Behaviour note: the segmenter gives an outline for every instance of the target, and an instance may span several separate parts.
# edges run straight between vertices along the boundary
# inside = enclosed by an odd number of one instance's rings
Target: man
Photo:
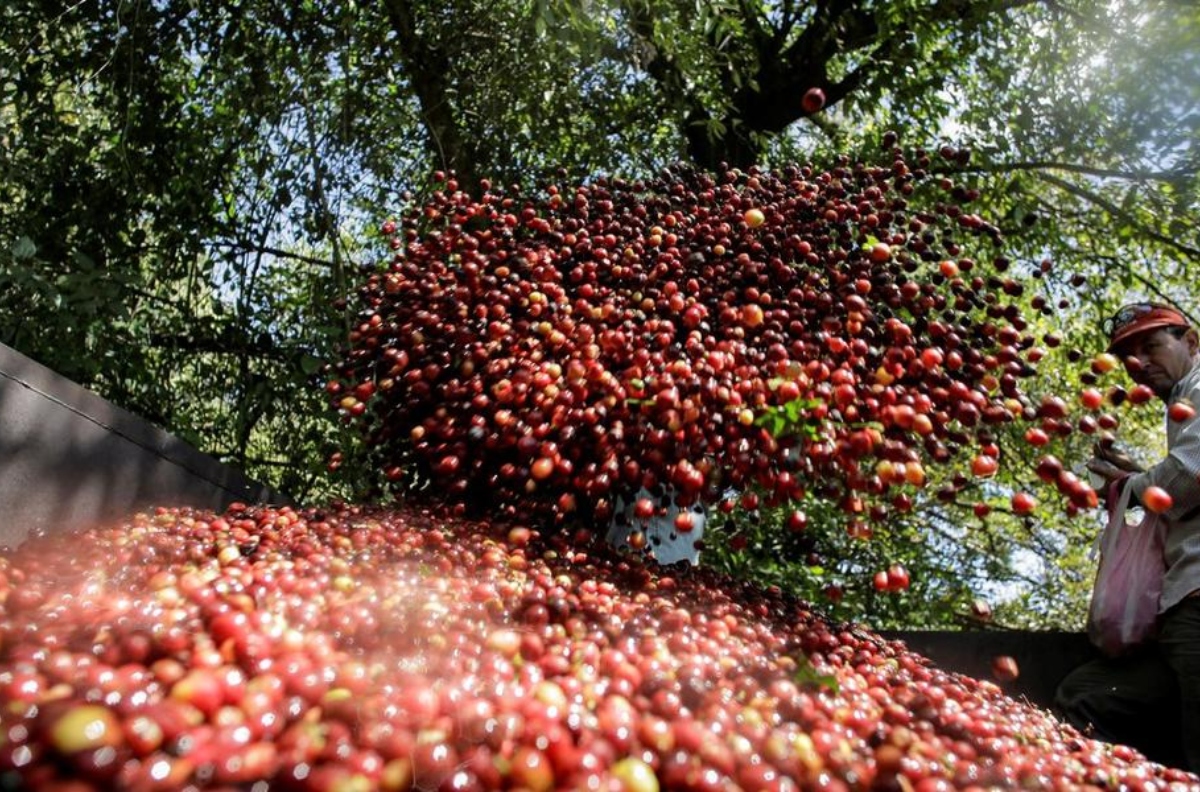
[[[1156,641],[1127,657],[1098,659],[1076,669],[1060,684],[1056,703],[1071,723],[1103,740],[1132,744],[1152,758],[1200,772],[1200,336],[1180,311],[1158,303],[1136,303],[1121,308],[1106,325],[1110,351],[1122,359],[1133,382],[1148,386],[1168,407],[1177,403],[1192,406],[1167,410],[1167,457],[1144,471],[1125,454],[1109,446],[1097,446],[1087,468],[1110,483],[1126,477],[1123,486],[1131,488],[1131,504],[1140,500],[1149,487],[1159,487],[1170,495],[1171,505],[1159,515],[1167,521],[1164,548],[1165,572]]]

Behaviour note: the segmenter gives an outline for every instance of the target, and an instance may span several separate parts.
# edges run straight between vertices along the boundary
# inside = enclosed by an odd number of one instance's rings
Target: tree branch
[[[1195,259],[1200,259],[1200,249],[1182,243],[1139,222],[1127,212],[1106,199],[1087,189],[1045,172],[1035,172],[1036,177],[1073,195],[1095,205],[1110,214],[1134,225],[1149,238],[1188,256]]]
[[[424,121],[434,148],[434,153],[447,169],[455,171],[463,184],[476,184],[475,164],[470,160],[469,149],[456,122],[453,105],[450,100],[451,88],[450,83],[451,59],[438,44],[420,32],[412,4],[407,0],[384,0],[383,6],[399,42],[398,53],[419,103]]]
[[[291,364],[293,359],[266,334],[260,334],[257,339],[237,333],[228,328],[214,335],[201,335],[196,333],[152,334],[147,340],[149,346],[162,349],[170,349],[179,351],[225,355],[250,356],[262,359]]]
[[[780,11],[780,24],[776,26],[770,45],[772,51],[782,52],[785,44],[802,15],[802,10],[795,2],[787,2]],[[818,10],[824,3],[818,1],[817,6]]]
[[[221,449],[207,451],[208,455],[221,459],[236,459],[242,463],[265,467],[295,469],[303,464],[288,460],[276,460],[257,457],[249,455],[240,455],[233,451]]]
[[[761,20],[749,3],[740,3],[745,27],[751,32],[749,45],[756,48],[757,71],[742,81],[743,85],[756,85],[756,90],[745,87],[735,93],[721,121],[726,129],[725,155],[737,165],[757,156],[754,146],[755,134],[777,134],[805,115],[797,98],[810,88],[819,86],[826,94],[825,106],[831,106],[864,87],[892,63],[903,59],[906,48],[911,47],[914,29],[946,22],[958,22],[962,28],[974,28],[993,16],[1015,8],[1042,3],[1047,0],[942,0],[893,29],[886,29],[875,10],[866,10],[858,0],[821,0],[811,14],[807,26],[791,44],[781,49],[783,39],[777,36],[766,39],[752,34],[761,26]],[[827,65],[838,56],[867,50],[861,62],[840,80],[830,81]],[[696,156],[710,166],[715,157]],[[700,154],[693,143],[693,154]],[[733,132],[739,122],[742,128]]]
[[[297,261],[318,266],[332,270],[334,266],[334,262],[324,259],[291,252],[270,246],[240,241],[216,242],[213,247],[245,253],[250,253],[270,256],[283,259]]]
[[[631,30],[636,38],[641,41],[648,56],[640,65],[657,82],[664,87],[664,94],[671,95],[677,92],[687,100],[692,100],[692,96],[685,88],[686,83],[682,71],[673,59],[663,54],[655,44],[656,28],[655,18],[644,3],[635,0],[627,1],[621,3],[630,22]]]
[[[1003,173],[1013,171],[1035,171],[1058,170],[1092,176],[1130,181],[1156,181],[1172,184],[1178,184],[1193,178],[1197,173],[1180,169],[1169,171],[1136,170],[1122,170],[1097,167],[1084,164],[1053,161],[1034,161],[998,163],[961,168],[948,167],[933,169],[939,172],[960,172]]]
[[[755,50],[761,52],[768,48],[775,37],[767,33],[759,16],[753,8],[751,0],[738,0],[739,11],[745,25],[750,34],[751,41]]]

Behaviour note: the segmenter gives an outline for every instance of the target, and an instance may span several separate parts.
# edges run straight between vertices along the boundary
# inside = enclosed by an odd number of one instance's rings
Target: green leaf
[[[764,409],[755,420],[754,425],[765,428],[776,438],[795,435],[808,439],[815,439],[819,434],[820,422],[810,418],[805,413],[819,405],[819,401],[811,399],[797,398],[782,405],[772,406]]]
[[[803,687],[825,689],[835,695],[839,694],[840,686],[836,676],[832,674],[822,674],[817,671],[807,656],[802,654],[795,658],[798,666],[793,674],[793,682]]]
[[[323,365],[323,361],[321,359],[308,354],[303,354],[300,359],[300,366],[304,374],[311,376],[319,371]]]
[[[33,258],[36,254],[38,250],[36,243],[28,236],[22,236],[16,240],[11,249],[11,253],[16,260],[27,260]]]

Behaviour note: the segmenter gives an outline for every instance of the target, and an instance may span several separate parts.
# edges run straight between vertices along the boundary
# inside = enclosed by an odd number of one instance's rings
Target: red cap
[[[1120,309],[1114,318],[1114,327],[1108,348],[1110,352],[1129,339],[1156,329],[1175,326],[1190,326],[1188,319],[1179,311],[1168,306],[1153,304],[1136,304]],[[1122,315],[1128,314],[1128,319]]]

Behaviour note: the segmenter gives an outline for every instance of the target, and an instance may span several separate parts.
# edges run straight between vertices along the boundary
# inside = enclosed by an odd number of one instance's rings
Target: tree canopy
[[[962,190],[978,191],[979,212],[1000,225],[1014,272],[1047,294],[1040,331],[1063,339],[1047,358],[1047,390],[1071,391],[1101,345],[1099,319],[1130,296],[1161,298],[1200,318],[1188,273],[1200,260],[1196,215],[1200,156],[1200,11],[1181,1],[1087,3],[1079,0],[776,0],[501,0],[351,2],[252,0],[218,4],[101,0],[60,8],[30,0],[10,0],[0,19],[0,339],[300,499],[367,494],[367,482],[329,472],[327,456],[345,441],[320,392],[321,365],[346,336],[352,317],[345,298],[385,254],[374,228],[429,192],[434,170],[453,170],[463,185],[587,181],[601,174],[646,175],[680,159],[711,169],[866,157],[892,129],[910,149],[970,151],[935,165]],[[924,515],[943,539],[914,546],[901,525],[869,552],[923,567],[930,585],[903,604],[848,600],[898,620],[950,620],[982,585],[1016,602],[1013,623],[1076,624],[1087,583],[1088,518],[988,519],[981,530],[961,531],[968,510],[934,500]],[[765,537],[726,562],[819,592],[838,576],[830,538],[825,565],[780,563],[780,551]],[[1123,416],[1122,441],[1153,447],[1155,416]],[[1089,439],[1064,438],[1063,457],[1082,464]],[[803,98],[814,87],[824,94],[819,110]]]

